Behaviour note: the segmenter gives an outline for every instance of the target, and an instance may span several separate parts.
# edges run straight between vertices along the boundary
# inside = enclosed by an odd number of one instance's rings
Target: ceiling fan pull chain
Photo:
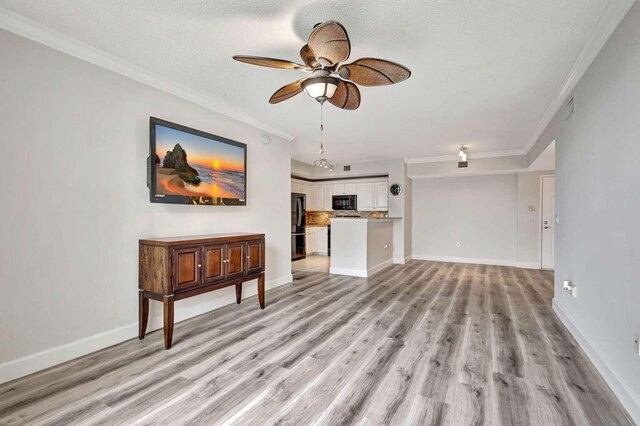
[[[320,154],[324,154],[323,137],[323,132],[324,128],[323,123],[323,103],[320,103],[321,114],[320,133],[320,138],[321,142],[320,147]]]

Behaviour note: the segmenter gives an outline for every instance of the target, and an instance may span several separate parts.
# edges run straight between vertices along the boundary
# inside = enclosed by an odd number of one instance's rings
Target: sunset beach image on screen
[[[155,129],[156,139],[156,194],[171,195],[215,197],[232,199],[245,200],[245,179],[245,150],[241,147],[199,136],[160,125],[156,125]]]

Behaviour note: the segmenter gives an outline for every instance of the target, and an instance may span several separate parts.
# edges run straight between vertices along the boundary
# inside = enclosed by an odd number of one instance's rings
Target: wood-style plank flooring
[[[550,308],[553,276],[551,272],[479,265],[411,261],[406,265],[395,265],[367,279],[306,272],[296,274],[294,283],[267,292],[267,308],[261,312],[254,297],[176,325],[173,349],[164,351],[161,331],[149,334],[142,342],[134,339],[13,382],[0,385],[0,424],[116,424],[120,425],[179,424],[304,425],[308,424],[461,425],[627,425],[633,422]]]
[[[330,261],[331,257],[323,255],[310,255],[305,258],[291,262],[293,272],[301,271],[312,272],[321,272],[328,273],[330,266]]]

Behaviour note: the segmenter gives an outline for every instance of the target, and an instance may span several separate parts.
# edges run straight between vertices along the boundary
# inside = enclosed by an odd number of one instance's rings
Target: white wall
[[[412,252],[413,258],[513,265],[516,257],[516,174],[504,175],[423,179],[414,179],[412,186]],[[460,242],[461,247],[456,247],[456,242]]]
[[[544,175],[553,175],[555,171],[547,171],[545,172],[529,172],[517,174],[517,249],[516,258],[517,266],[529,268],[540,268],[540,263],[541,249],[540,242],[541,230],[540,225],[541,221],[540,214],[540,178]],[[529,206],[533,206],[535,211],[529,211]]]
[[[262,145],[260,130],[5,31],[0,31],[0,117],[0,137],[3,177],[0,181],[0,200],[2,219],[0,223],[0,310],[0,382],[135,336],[137,320],[137,247],[139,238],[237,231],[266,232],[267,286],[290,281],[289,193],[290,185],[290,144],[272,134],[270,145]],[[189,206],[149,204],[146,183],[146,158],[148,154],[148,120],[151,115],[248,143],[248,200],[246,207]],[[177,320],[235,301],[233,289],[225,289],[176,303]],[[153,301],[151,327],[158,326],[161,311]]]
[[[637,162],[640,157],[640,48],[640,3],[636,2],[575,89],[576,111],[570,120],[565,121],[561,111],[545,133],[548,140],[556,139],[556,211],[561,222],[556,227],[556,242],[555,307],[559,315],[581,342],[590,357],[636,421],[640,424],[640,358],[634,351],[634,338],[640,334],[640,284],[638,270],[640,255],[640,231],[637,224],[640,213],[640,169]],[[572,298],[562,288],[562,280],[571,280],[578,287],[578,298]]]

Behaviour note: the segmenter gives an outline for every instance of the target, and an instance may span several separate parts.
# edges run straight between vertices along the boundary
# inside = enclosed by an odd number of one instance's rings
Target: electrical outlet
[[[577,298],[578,297],[578,293],[577,286],[573,285],[570,291],[570,293],[573,298]]]
[[[568,292],[570,293],[570,294],[573,298],[577,298],[578,297],[578,293],[577,286],[571,282],[567,280],[566,280],[564,281],[563,282],[563,289]]]

